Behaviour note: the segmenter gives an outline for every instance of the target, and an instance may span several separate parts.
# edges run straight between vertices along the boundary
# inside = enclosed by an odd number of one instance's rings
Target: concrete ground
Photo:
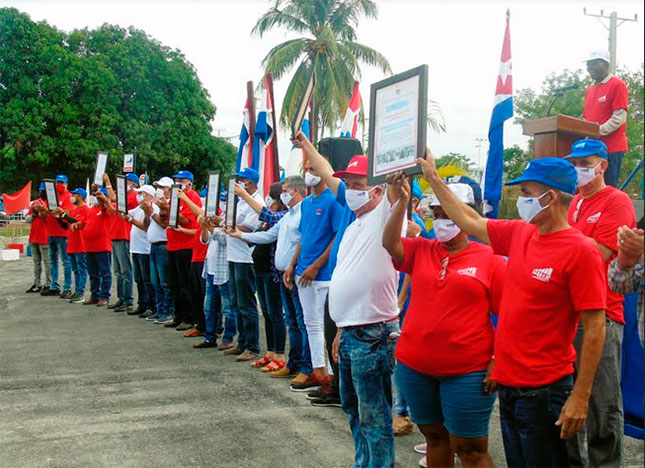
[[[195,339],[183,338],[178,332],[132,317],[91,306],[71,305],[61,299],[23,293],[31,283],[32,265],[30,257],[16,262],[0,263],[0,467],[289,467],[348,467],[352,465],[353,446],[346,419],[340,408],[313,408],[303,395],[288,391],[288,381],[271,379],[212,349],[196,350],[190,348]],[[396,439],[397,467],[416,467],[419,456],[411,448],[422,439],[416,430],[414,435]],[[497,466],[505,466],[497,409],[491,421],[491,453]],[[626,437],[625,466],[643,466],[643,443]]]

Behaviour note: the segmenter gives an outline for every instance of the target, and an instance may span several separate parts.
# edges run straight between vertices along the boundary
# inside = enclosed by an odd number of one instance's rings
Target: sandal
[[[265,366],[261,368],[261,372],[271,372],[279,370],[285,367],[286,365],[286,361],[279,361],[274,359],[269,363]]]
[[[251,367],[261,367],[265,366],[271,362],[271,360],[265,355],[264,357],[256,361],[251,364]]]

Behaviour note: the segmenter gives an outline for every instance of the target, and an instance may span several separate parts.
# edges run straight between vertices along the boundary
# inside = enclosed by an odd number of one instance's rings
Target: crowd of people
[[[420,466],[451,467],[457,455],[464,467],[493,466],[488,450],[489,422],[498,397],[506,463],[510,466],[620,466],[623,423],[620,381],[624,294],[639,291],[639,331],[643,341],[643,218],[637,223],[630,197],[604,181],[614,181],[619,150],[594,139],[578,140],[567,157],[534,159],[520,177],[507,183],[520,186],[519,220],[493,220],[481,216],[481,189],[472,179],[442,180],[430,152],[418,163],[433,193],[430,203],[434,225],[429,232],[417,211],[423,196],[420,185],[400,173],[389,174],[385,185],[368,183],[368,156],[355,155],[344,170],[336,171],[301,132],[292,143],[304,153],[304,177],[292,176],[272,185],[266,199],[259,192],[260,174],[250,167],[236,173],[236,214],[234,226],[225,224],[225,196],[215,217],[205,217],[203,196],[194,187],[194,175],[185,169],[142,186],[136,174],[127,174],[127,213],[115,209],[116,195],[109,176],[104,174],[102,186],[69,190],[66,175],[55,176],[59,206],[50,212],[43,189],[29,211],[32,227],[29,240],[34,263],[34,282],[27,292],[63,299],[74,305],[102,307],[182,332],[182,336],[199,338],[193,348],[214,348],[274,379],[287,379],[291,391],[304,393],[315,407],[340,407],[347,414],[354,443],[356,467],[394,467],[394,434],[408,433],[415,423],[426,440],[413,448],[423,454]],[[169,201],[172,184],[180,184],[178,227],[169,226]],[[607,110],[611,124],[604,135],[625,124],[619,108]],[[259,311],[263,316],[266,348],[261,350]],[[597,86],[616,85],[598,73]],[[111,301],[112,280],[116,281],[116,299]],[[137,288],[135,308],[133,282]]]

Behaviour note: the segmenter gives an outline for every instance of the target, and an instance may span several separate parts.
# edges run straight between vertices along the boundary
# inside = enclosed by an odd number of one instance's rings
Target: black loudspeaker
[[[357,139],[336,137],[321,139],[318,143],[318,152],[329,161],[335,171],[345,170],[349,162],[353,156],[363,154],[361,143]]]

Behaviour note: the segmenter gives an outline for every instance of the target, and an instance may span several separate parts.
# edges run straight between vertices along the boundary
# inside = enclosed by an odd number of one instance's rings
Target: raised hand
[[[417,163],[421,168],[423,172],[423,178],[429,181],[433,177],[438,177],[438,173],[437,170],[434,156],[430,148],[426,148],[425,158],[418,158]]]
[[[407,204],[410,198],[410,194],[411,190],[407,177],[402,171],[398,171],[400,172],[392,173],[387,175],[387,184],[393,187],[402,203]]]

